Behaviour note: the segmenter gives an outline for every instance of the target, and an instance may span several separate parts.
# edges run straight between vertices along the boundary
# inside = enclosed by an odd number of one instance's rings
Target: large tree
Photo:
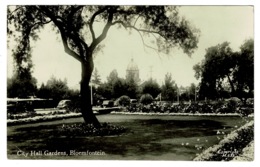
[[[196,78],[201,78],[200,88],[200,95],[210,98],[214,99],[218,97],[218,92],[223,89],[223,81],[228,80],[229,84],[230,84],[231,92],[234,93],[235,91],[234,84],[231,76],[236,64],[235,58],[236,56],[235,54],[229,46],[229,42],[224,42],[224,43],[213,46],[206,49],[206,53],[205,58],[201,63],[194,66],[195,74]]]
[[[242,44],[240,48],[240,52],[238,54],[237,62],[237,66],[233,74],[234,86],[236,88],[236,92],[235,95],[241,99],[244,103],[246,102],[247,98],[252,97],[253,97],[254,93],[254,40],[252,39],[248,39]]]
[[[229,92],[231,96],[236,96],[245,101],[247,97],[252,96],[254,79],[254,41],[251,39],[245,41],[241,47],[239,52],[235,52],[229,47],[229,43],[227,42],[208,48],[206,51],[205,59],[200,63],[194,66],[195,76],[197,79],[201,78],[200,89],[200,95],[205,97],[214,98],[226,96],[227,86],[229,86]]]
[[[60,6],[8,6],[8,14],[7,18],[8,26],[8,35],[14,35],[18,46],[13,50],[15,60],[17,60],[17,65],[22,66],[29,52],[31,52],[30,41],[38,39],[38,35],[39,30],[43,29],[45,24],[51,24],[60,36],[66,53],[74,58],[81,63],[81,81],[80,85],[81,103],[81,113],[86,123],[94,124],[96,126],[100,125],[92,111],[89,83],[94,66],[93,59],[93,54],[97,51],[100,44],[106,37],[109,30],[112,26],[123,27],[128,30],[132,30],[137,31],[142,39],[144,34],[152,34],[158,45],[158,51],[167,51],[174,46],[179,46],[185,53],[190,54],[197,48],[198,38],[198,31],[190,26],[189,22],[179,16],[177,7],[173,6],[74,6]],[[99,26],[104,25],[100,35],[94,29],[95,22],[99,22]]]

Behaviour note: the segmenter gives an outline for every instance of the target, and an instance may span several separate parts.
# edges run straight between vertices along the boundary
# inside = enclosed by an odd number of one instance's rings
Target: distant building
[[[127,80],[133,78],[135,82],[139,82],[140,81],[139,74],[139,70],[138,65],[134,62],[133,58],[132,58],[127,67],[126,72],[126,78]]]

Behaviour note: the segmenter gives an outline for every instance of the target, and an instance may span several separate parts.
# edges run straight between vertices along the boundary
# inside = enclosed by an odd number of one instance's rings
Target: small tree
[[[139,93],[137,82],[134,78],[135,77],[128,77],[130,78],[126,79],[126,95],[127,95],[132,99],[138,98],[137,97]]]
[[[119,79],[114,83],[112,91],[113,98],[117,98],[123,95],[127,94],[127,86],[125,80],[121,78],[117,78]]]
[[[65,79],[62,81],[61,79],[57,79],[53,76],[48,80],[46,85],[42,84],[38,92],[38,97],[45,98],[49,99],[50,98],[57,102],[64,98],[66,98],[68,97],[69,89],[67,85],[67,80]]]
[[[100,85],[101,83],[101,79],[99,73],[98,75],[98,70],[95,68],[93,72],[92,79],[92,83],[96,85]]]
[[[165,81],[163,86],[162,84],[162,98],[165,100],[169,101],[173,101],[173,100],[177,95],[177,88],[178,90],[176,83],[175,85],[175,81],[172,80],[172,75],[169,73],[168,72],[165,76]]]
[[[142,94],[148,94],[152,95],[153,98],[156,98],[161,91],[159,84],[154,80],[152,79],[147,80],[149,81],[144,82],[144,84],[142,86]]]
[[[33,77],[31,76],[30,72],[26,71],[28,72],[24,71],[25,72],[20,71],[20,74],[16,73],[10,78],[7,79],[7,97],[13,98],[12,97],[26,98],[30,96],[34,96],[36,94],[37,90],[37,80]]]

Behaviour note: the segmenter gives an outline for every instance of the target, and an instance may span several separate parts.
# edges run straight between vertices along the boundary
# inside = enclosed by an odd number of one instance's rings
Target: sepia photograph
[[[70,5],[66,4],[48,5],[22,5],[17,3],[6,6],[7,73],[6,80],[6,155],[9,160],[133,160],[158,161],[228,161],[251,162],[255,160],[254,109],[254,5],[94,5],[90,4]]]

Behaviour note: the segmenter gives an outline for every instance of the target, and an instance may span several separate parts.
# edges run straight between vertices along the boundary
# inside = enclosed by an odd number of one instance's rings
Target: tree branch
[[[13,14],[15,12],[20,9],[24,7],[25,6],[20,6],[14,10],[13,11],[9,13],[9,17],[6,19],[10,19],[10,18]]]
[[[143,29],[140,29],[134,26],[125,24],[123,21],[116,21],[112,23],[112,25],[119,24],[123,25],[125,28],[130,28],[134,29],[138,31],[149,33],[157,34],[161,36],[161,35],[159,31],[155,31]]]
[[[135,21],[133,26],[135,26],[137,22],[141,15],[138,15],[138,16]]]
[[[123,25],[126,29],[129,28],[131,28],[137,31],[140,36],[142,40],[143,45],[148,48],[155,50],[157,53],[158,55],[160,51],[160,50],[157,49],[153,47],[146,44],[141,33],[141,32],[150,33],[154,35],[155,34],[161,35],[160,34],[160,33],[156,31],[147,30],[143,29],[136,28],[135,26],[125,24],[123,21],[116,21],[112,23],[112,25],[119,24]]]
[[[48,17],[49,17],[58,28],[60,31],[61,36],[63,45],[64,47],[65,52],[73,57],[77,60],[81,62],[83,61],[83,58],[71,49],[69,48],[66,35],[64,28],[64,22],[63,24],[62,20],[57,20],[61,18],[57,17],[50,12],[47,8],[43,7],[37,7],[37,9],[41,11]]]
[[[64,48],[64,50],[65,52],[73,57],[80,62],[81,62],[83,61],[82,57],[79,56],[79,55],[69,48],[67,40],[67,36],[66,38],[65,33],[61,32],[60,32]]]
[[[40,24],[47,24],[51,22],[53,20],[49,19],[51,20],[45,22],[39,21],[33,24],[32,27],[32,29],[35,25]]]
[[[92,41],[96,40],[95,33],[93,29],[93,24],[95,20],[96,16],[97,16],[102,13],[106,11],[108,8],[109,7],[105,7],[99,10],[93,14],[90,20],[90,22],[89,26],[92,37]]]
[[[95,39],[92,43],[90,47],[91,50],[93,51],[100,42],[104,40],[110,27],[111,27],[113,18],[113,13],[111,10],[108,14],[108,17],[107,22],[104,28],[103,29],[102,33],[100,34],[98,38]]]

